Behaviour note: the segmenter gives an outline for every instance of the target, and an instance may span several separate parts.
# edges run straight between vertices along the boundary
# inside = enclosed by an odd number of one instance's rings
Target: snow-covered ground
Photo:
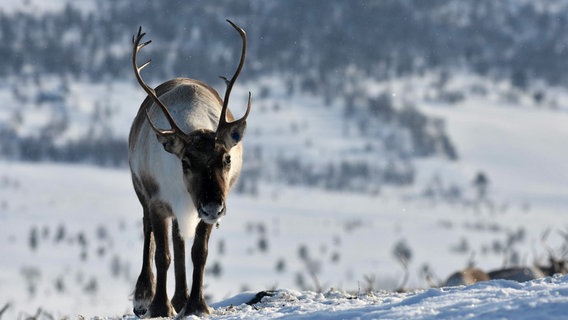
[[[498,280],[472,285],[467,287],[435,288],[404,293],[378,292],[367,294],[350,294],[340,291],[331,290],[322,294],[289,290],[279,290],[271,297],[266,297],[259,303],[252,306],[241,303],[251,299],[250,295],[244,294],[217,304],[211,319],[562,319],[566,317],[568,300],[568,276],[560,278],[547,278],[526,283]]]
[[[568,276],[560,277],[541,279],[525,283],[520,283],[504,280],[497,280],[479,283],[466,287],[434,288],[403,293],[384,292],[376,292],[365,294],[354,294],[333,290],[323,293],[316,293],[309,291],[277,290],[254,305],[246,304],[254,298],[255,293],[243,293],[212,305],[214,310],[208,319],[361,319],[511,319],[519,320],[526,319],[566,319],[568,296]],[[101,316],[100,320],[113,320],[118,318]],[[132,316],[119,318],[125,320],[133,320],[138,318]],[[188,319],[198,319],[198,317],[188,317]]]

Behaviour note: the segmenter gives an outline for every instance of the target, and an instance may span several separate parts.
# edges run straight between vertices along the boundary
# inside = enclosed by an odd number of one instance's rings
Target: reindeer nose
[[[220,217],[224,214],[225,208],[223,204],[215,202],[210,202],[201,206],[201,210],[202,214],[206,217],[203,218],[212,219],[216,219]]]

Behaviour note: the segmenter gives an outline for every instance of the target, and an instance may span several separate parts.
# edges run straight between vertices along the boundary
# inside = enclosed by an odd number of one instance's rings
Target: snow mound
[[[254,297],[255,293],[243,293],[213,305],[214,310],[209,319],[421,319],[564,319],[568,313],[568,276],[550,277],[524,283],[504,280],[497,280],[482,282],[469,286],[435,288],[402,293],[378,292],[367,294],[352,294],[342,291],[331,290],[323,294],[308,291],[278,290],[263,298],[260,302],[253,305],[245,304]]]

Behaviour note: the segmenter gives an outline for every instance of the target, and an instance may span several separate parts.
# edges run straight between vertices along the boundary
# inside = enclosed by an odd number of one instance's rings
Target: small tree
[[[403,239],[398,241],[395,245],[393,250],[393,254],[397,260],[401,265],[405,273],[403,280],[400,285],[397,291],[403,291],[409,277],[409,264],[412,258],[412,251],[406,242],[407,241]]]

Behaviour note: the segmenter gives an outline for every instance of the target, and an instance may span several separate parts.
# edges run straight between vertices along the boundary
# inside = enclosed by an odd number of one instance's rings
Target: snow
[[[496,245],[505,245],[512,234],[523,230],[525,238],[512,249],[518,252],[521,264],[546,263],[547,247],[559,252],[567,226],[558,220],[568,207],[567,162],[568,154],[563,137],[567,136],[568,112],[507,105],[488,94],[486,98],[473,96],[451,107],[432,101],[418,103],[421,110],[444,119],[450,135],[458,147],[461,158],[455,162],[436,158],[417,161],[417,184],[405,188],[385,187],[376,195],[334,192],[262,182],[258,196],[231,194],[228,201],[228,215],[212,235],[208,266],[221,265],[222,275],[205,274],[206,293],[215,309],[214,318],[402,318],[436,319],[473,317],[554,318],[561,313],[568,279],[552,278],[523,284],[495,281],[464,288],[418,289],[429,287],[419,273],[426,264],[440,281],[473,259],[478,267],[488,271],[502,266],[505,253],[492,251]],[[0,309],[7,302],[10,306],[5,315],[6,319],[34,313],[40,307],[55,316],[115,317],[132,314],[130,297],[141,263],[141,209],[133,190],[128,170],[97,168],[92,166],[42,163],[37,164],[0,161],[0,249],[9,259],[0,259]],[[313,137],[314,150],[307,157],[346,155],[349,138],[341,138],[339,108],[324,106],[317,99],[304,96],[287,97],[276,92],[275,101],[257,101],[259,109],[277,103],[283,106],[277,114],[266,110],[251,115],[247,139],[256,143],[285,142],[297,152],[304,152],[306,138]],[[70,89],[79,109],[72,116],[78,131],[87,120],[90,108],[103,91],[108,93],[108,104],[115,106],[112,127],[117,136],[125,136],[135,110],[130,104],[143,98],[131,83],[118,82],[110,92],[104,85],[72,84]],[[440,184],[447,186],[453,183],[468,186],[477,171],[488,172],[494,209],[465,203],[449,203],[421,196],[421,188],[440,177]],[[412,252],[405,288],[419,290],[400,294],[377,290],[399,288],[406,273],[392,254],[398,242],[404,242]],[[253,307],[242,305],[251,293],[278,287],[278,294]],[[300,275],[307,290],[315,287],[306,270],[314,266],[324,294],[296,290]],[[299,122],[305,105],[310,109],[309,127],[300,129],[298,135],[286,136],[292,122]],[[235,114],[241,114],[237,101],[245,101],[247,85],[242,85],[235,91]],[[393,83],[391,91],[400,97],[407,86]],[[413,90],[405,91],[411,100],[422,89],[418,80]],[[30,244],[34,228],[40,240],[34,250]],[[302,247],[309,253],[309,261],[297,257]],[[56,241],[59,226],[66,230],[62,241]],[[455,250],[465,241],[469,249],[463,253]],[[551,227],[552,231],[543,244],[542,235]],[[474,192],[471,187],[464,196],[469,200]],[[276,270],[278,262],[284,262],[285,270]],[[260,249],[259,241],[266,241],[267,250]],[[358,293],[369,287],[374,294]],[[88,243],[82,245],[79,240],[81,233]],[[316,138],[323,131],[325,139]]]
[[[416,161],[416,185],[405,187],[382,187],[377,195],[332,192],[263,182],[258,195],[230,194],[227,216],[212,236],[208,267],[219,264],[221,275],[205,274],[205,291],[214,310],[209,319],[470,319],[565,319],[568,312],[568,276],[558,276],[521,283],[495,280],[464,287],[423,289],[429,286],[419,272],[427,265],[439,281],[472,261],[485,271],[501,267],[507,251],[491,250],[508,242],[511,235],[523,230],[524,238],[507,250],[518,252],[520,264],[546,263],[548,248],[560,253],[565,248],[568,225],[561,219],[568,209],[568,125],[568,96],[564,87],[544,87],[546,101],[538,106],[531,90],[522,92],[505,80],[492,80],[466,72],[453,74],[441,88],[436,87],[444,78],[434,71],[382,82],[360,81],[367,93],[389,92],[398,99],[395,108],[410,102],[427,114],[442,118],[461,158],[455,162],[437,158]],[[42,309],[46,319],[133,319],[130,299],[141,263],[142,241],[141,211],[126,168],[112,169],[74,164],[33,163],[0,161],[0,319],[21,319]],[[371,156],[354,153],[365,145],[342,121],[342,105],[325,105],[319,97],[285,94],[285,83],[276,76],[267,76],[252,83],[240,83],[235,89],[231,108],[237,116],[244,112],[248,90],[253,92],[253,107],[245,144],[263,145],[267,158],[286,153],[312,159],[358,159]],[[112,115],[108,120],[111,136],[125,139],[143,93],[131,78],[100,85],[81,80],[66,84],[70,93],[63,95],[65,110],[34,104],[40,94],[61,94],[62,80],[46,75],[39,86],[28,86],[23,105],[17,101],[11,89],[20,84],[20,77],[9,77],[0,88],[0,100],[5,101],[0,117],[3,122],[18,109],[25,115],[17,132],[23,136],[37,136],[41,128],[62,112],[72,120],[57,142],[64,143],[85,135],[98,105]],[[491,203],[450,203],[421,196],[425,184],[470,186],[464,189],[466,200],[474,199],[471,181],[480,170],[488,174],[491,182]],[[3,14],[56,12],[64,9],[69,0],[1,0],[0,10]],[[393,255],[393,247],[402,242],[412,250],[407,283],[401,283],[406,273]],[[436,96],[443,92],[464,94],[464,100],[449,105]],[[258,292],[276,287],[276,291],[254,306],[245,305]],[[96,1],[84,0],[72,2],[85,13],[96,11]],[[535,5],[543,10],[560,11],[566,6],[565,0]],[[317,293],[306,269],[313,267],[324,292]],[[261,87],[271,88],[267,99],[255,95]],[[298,277],[303,277],[305,291],[299,291]],[[297,257],[303,247],[310,259]],[[393,291],[401,285],[410,291],[399,293]],[[286,266],[279,272],[276,267],[280,261]],[[264,241],[268,249],[260,249],[259,242]],[[465,243],[467,251],[455,250]]]
[[[437,288],[401,293],[386,292],[354,293],[332,290],[322,294],[309,291],[277,290],[254,305],[245,304],[254,297],[254,293],[242,293],[218,303],[211,305],[214,309],[209,319],[340,319],[564,319],[567,311],[568,297],[568,276],[548,278],[522,283],[504,280],[496,280],[478,283],[467,287]],[[122,319],[135,319],[133,316]]]
[[[568,201],[568,164],[565,160],[568,155],[565,148],[560,147],[568,134],[568,114],[556,112],[545,112],[541,110],[516,108],[508,106],[485,105],[486,101],[472,99],[458,109],[444,110],[434,108],[426,109],[430,114],[443,116],[447,120],[450,136],[468,147],[463,149],[462,156],[470,164],[479,168],[490,170],[489,174],[499,183],[498,188],[509,191],[510,195],[518,198],[533,197],[535,201],[544,196],[561,201]]]

